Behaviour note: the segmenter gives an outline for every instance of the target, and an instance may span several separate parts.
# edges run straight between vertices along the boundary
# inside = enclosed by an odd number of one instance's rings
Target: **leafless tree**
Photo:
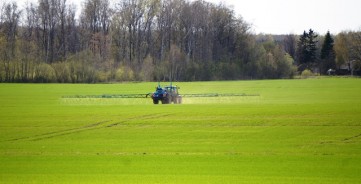
[[[283,42],[284,48],[285,51],[294,59],[295,59],[296,53],[296,49],[297,43],[296,36],[292,34],[288,34],[290,35],[286,35]]]
[[[18,7],[15,1],[14,3],[5,3],[2,7],[2,9],[0,17],[1,22],[0,31],[0,40],[2,47],[3,48],[0,48],[3,63],[3,67],[5,71],[5,75],[4,77],[6,81],[14,81],[15,77],[15,64],[13,63],[15,58],[16,52],[16,35],[17,37],[19,23],[21,12],[18,8]]]

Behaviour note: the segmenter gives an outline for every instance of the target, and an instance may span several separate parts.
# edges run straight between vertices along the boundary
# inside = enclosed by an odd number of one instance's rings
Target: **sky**
[[[253,31],[257,33],[274,34],[287,34],[291,33],[298,34],[302,34],[304,30],[312,29],[320,34],[324,34],[330,31],[333,35],[346,30],[361,30],[361,0],[205,0],[217,4],[222,2],[227,5],[231,5],[237,14],[243,17],[246,21],[252,25]]]
[[[354,31],[361,30],[361,0],[205,0],[205,1],[217,4],[222,3],[232,8],[238,16],[242,16],[244,20],[252,25],[252,30],[254,33],[275,34],[301,34],[306,30],[312,29],[320,34],[324,34],[329,31],[333,34],[337,34],[342,31],[350,30]],[[37,0],[0,0],[0,2],[9,1],[16,1],[23,8],[26,1],[37,2]],[[68,3],[76,4],[79,10],[81,7],[81,0],[67,0]]]

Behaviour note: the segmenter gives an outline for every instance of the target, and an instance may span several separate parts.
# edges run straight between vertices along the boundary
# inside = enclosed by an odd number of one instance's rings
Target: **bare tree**
[[[335,44],[334,46],[336,54],[336,63],[339,68],[342,65],[348,65],[350,71],[361,68],[361,32],[343,32],[338,34],[335,40]]]
[[[352,59],[356,60],[360,62],[361,62],[361,31],[357,31],[359,32],[353,32],[351,35],[352,44],[351,55]]]
[[[3,5],[0,17],[1,21],[0,34],[0,41],[3,47],[1,48],[1,52],[3,63],[3,67],[5,71],[5,75],[4,80],[7,81],[14,81],[15,77],[15,63],[10,63],[15,60],[16,50],[16,38],[18,31],[19,21],[21,13],[21,12],[22,11],[18,10],[18,7],[15,1],[14,3],[6,3]]]
[[[341,68],[340,67],[350,61],[350,56],[348,51],[351,48],[349,43],[347,34],[346,32],[342,32],[338,34],[335,39],[335,43],[334,47],[336,54],[336,62],[337,68]]]
[[[35,61],[42,59],[38,57],[39,48],[37,46],[36,41],[36,37],[35,33],[36,33],[38,19],[37,12],[37,8],[35,4],[31,3],[26,5],[25,12],[24,11],[25,18],[23,19],[22,32],[20,36],[20,42],[19,49],[21,53],[18,57],[20,58],[19,75],[21,76],[19,77],[22,82],[26,82],[33,79],[33,75],[34,71]]]
[[[58,14],[59,10],[58,8],[63,0],[39,0],[38,15],[39,13],[39,20],[41,24],[41,37],[39,37],[41,41],[43,50],[44,60],[46,63],[50,63],[54,62],[55,58],[55,52],[56,54],[55,46],[56,30],[57,26],[59,23],[59,18]]]
[[[110,43],[110,37],[108,36],[112,11],[110,8],[109,0],[88,0],[84,2],[83,11],[80,18],[82,30],[83,44],[83,49],[88,49],[92,50],[93,54],[100,56],[100,60],[107,60],[109,55]]]
[[[147,0],[127,0],[123,1],[119,4],[117,16],[116,14],[115,18],[116,24],[114,28],[117,33],[121,33],[123,36],[116,35],[116,42],[117,46],[121,48],[123,54],[120,60],[124,60],[126,64],[134,68],[138,71],[142,63],[147,56],[150,51],[151,45],[153,43],[152,34],[152,29],[153,21],[159,6],[159,0],[145,1]]]
[[[76,9],[75,5],[70,5],[67,9],[67,13],[65,19],[66,19],[65,24],[65,30],[66,34],[64,35],[66,39],[65,41],[66,43],[65,48],[66,46],[66,51],[71,52],[69,53],[74,54],[80,51],[80,46],[79,41],[80,43],[79,36],[79,29],[75,18],[76,14]]]
[[[68,40],[66,39],[67,35],[66,26],[67,11],[66,0],[59,0],[59,1],[56,5],[58,21],[59,21],[58,27],[58,31],[59,33],[57,39],[57,48],[56,52],[58,55],[60,60],[62,61],[66,59],[67,50],[66,48],[67,42]]]
[[[296,47],[297,45],[296,36],[292,34],[288,34],[290,35],[286,35],[283,42],[284,48],[285,51],[294,59],[295,59],[296,53]]]

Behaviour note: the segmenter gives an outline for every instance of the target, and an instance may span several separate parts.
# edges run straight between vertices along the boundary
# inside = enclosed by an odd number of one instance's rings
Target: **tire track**
[[[343,142],[347,141],[361,137],[361,134],[357,134],[359,135],[357,135],[351,137],[345,138],[341,141]]]
[[[17,138],[6,140],[7,142],[9,141],[13,141],[30,140],[34,140],[38,139],[42,137],[50,137],[54,135],[66,135],[66,133],[73,132],[75,132],[88,129],[99,126],[99,125],[104,124],[110,122],[109,119],[108,121],[104,121],[91,124],[80,127],[67,129],[63,130],[56,131],[50,132],[45,133],[31,136]]]
[[[130,118],[126,120],[111,124],[110,124],[105,127],[110,128],[126,123],[134,120],[141,120],[154,119],[158,118],[171,116],[173,114],[162,114],[164,115],[158,114],[160,115],[145,115],[137,117]]]
[[[37,141],[49,139],[62,136],[79,133],[82,132],[94,130],[107,128],[111,128],[136,120],[142,120],[153,119],[170,116],[173,114],[152,114],[150,115],[145,115],[132,117],[115,123],[110,123],[115,121],[111,120],[110,120],[98,122],[86,125],[79,127],[62,130],[49,132],[31,136],[22,137],[6,140],[1,142],[23,141]]]
[[[324,141],[319,143],[322,144],[327,144],[342,143],[348,143],[346,142],[350,141],[354,139],[358,139],[357,138],[361,137],[361,134],[359,134],[351,137],[347,137],[341,140],[335,141]]]

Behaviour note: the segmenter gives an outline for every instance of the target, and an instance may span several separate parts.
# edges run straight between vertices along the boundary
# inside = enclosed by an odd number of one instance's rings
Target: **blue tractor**
[[[177,104],[181,104],[182,102],[182,97],[178,92],[179,87],[175,86],[171,86],[173,85],[171,83],[170,86],[166,86],[163,88],[158,84],[157,88],[156,86],[156,91],[151,95],[154,104],[159,104],[159,100],[160,102],[161,100],[162,104],[170,104],[172,103]]]

